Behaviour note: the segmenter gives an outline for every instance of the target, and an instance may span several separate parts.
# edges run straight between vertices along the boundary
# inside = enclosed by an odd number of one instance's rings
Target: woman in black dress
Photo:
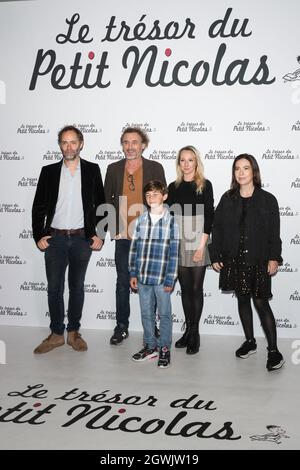
[[[235,291],[238,303],[238,309],[246,340],[236,352],[236,357],[245,358],[256,352],[257,346],[254,336],[251,297],[260,319],[268,344],[268,351],[267,370],[280,369],[284,363],[282,354],[278,351],[275,319],[268,300],[272,297],[271,288],[271,277],[277,273],[278,265],[282,263],[281,250],[279,207],[275,197],[261,188],[261,182],[260,171],[256,160],[252,155],[242,154],[235,158],[232,168],[232,177],[231,188],[222,197],[216,209],[212,235],[212,242],[209,248],[213,268],[220,273],[219,286],[223,291]]]
[[[181,288],[181,295],[185,319],[186,328],[184,334],[175,344],[176,348],[186,348],[187,355],[198,353],[200,344],[199,325],[203,307],[203,284],[206,270],[206,266],[210,264],[210,260],[207,245],[212,226],[214,210],[213,205],[213,191],[211,183],[204,176],[202,163],[198,152],[194,146],[187,146],[179,150],[176,162],[177,179],[169,185],[167,202],[175,216],[180,228],[180,244],[178,276]]]

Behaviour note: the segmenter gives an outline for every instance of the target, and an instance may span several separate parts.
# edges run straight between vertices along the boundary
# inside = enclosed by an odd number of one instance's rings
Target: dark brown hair
[[[123,138],[126,133],[137,133],[140,137],[142,141],[142,142],[145,146],[145,148],[148,146],[149,142],[149,138],[145,131],[138,127],[127,127],[122,133],[120,140],[121,144],[123,143]]]
[[[168,192],[167,186],[160,181],[158,180],[151,180],[145,185],[143,189],[144,195],[148,192],[151,191],[159,191],[163,195],[167,194]]]
[[[80,142],[84,142],[84,138],[82,133],[79,129],[72,125],[66,125],[68,126],[64,126],[58,133],[58,142],[60,145],[62,137],[62,136],[65,132],[72,131],[76,134]]]
[[[252,169],[253,175],[253,183],[256,188],[261,188],[261,179],[260,170],[257,162],[254,156],[244,153],[246,154],[241,154],[236,157],[233,162],[232,167],[232,177],[230,189],[228,192],[231,196],[235,194],[239,191],[240,186],[236,179],[235,174],[235,167],[237,162],[242,159],[246,159],[249,163]]]

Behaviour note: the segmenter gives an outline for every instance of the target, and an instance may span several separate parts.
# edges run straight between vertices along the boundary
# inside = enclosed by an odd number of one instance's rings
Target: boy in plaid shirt
[[[129,258],[130,284],[133,290],[138,290],[139,295],[142,321],[144,332],[144,348],[132,356],[132,360],[140,362],[148,360],[159,356],[158,367],[165,368],[170,366],[170,349],[172,337],[172,320],[170,296],[177,278],[179,235],[178,227],[174,218],[163,204],[167,197],[167,187],[159,181],[154,180],[149,182],[144,188],[144,193],[149,210],[145,212],[137,219],[130,249]],[[159,311],[160,321],[160,336],[158,345],[155,335],[155,315],[156,305]]]

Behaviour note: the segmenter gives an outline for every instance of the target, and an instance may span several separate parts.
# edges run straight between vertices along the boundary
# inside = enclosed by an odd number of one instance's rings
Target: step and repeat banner
[[[299,267],[300,257],[299,198],[300,185],[299,148],[300,126],[300,5],[298,0],[231,1],[173,0],[156,1],[132,0],[127,2],[98,0],[0,2],[0,102],[1,124],[0,155],[0,273],[0,323],[4,325],[48,326],[47,288],[43,254],[35,247],[31,230],[31,208],[41,167],[61,160],[56,134],[64,125],[75,124],[84,133],[85,142],[82,157],[99,165],[104,180],[107,165],[123,157],[119,136],[127,125],[141,126],[148,133],[151,143],[143,156],[160,162],[164,167],[168,183],[176,179],[175,161],[178,148],[193,144],[201,152],[206,177],[213,183],[215,204],[230,186],[232,161],[236,155],[245,152],[255,155],[260,166],[264,188],[276,196],[280,207],[284,262],[273,282],[273,298],[271,305],[274,312],[280,337],[300,337],[299,307],[300,303]],[[115,287],[114,244],[108,236],[101,252],[93,253],[87,272],[82,327],[96,329],[113,329],[115,316]],[[209,267],[205,281],[205,301],[201,324],[201,332],[209,334],[242,335],[235,298],[218,290],[218,275]],[[172,296],[174,332],[179,332],[183,323],[180,286],[177,282]],[[138,296],[131,294],[131,330],[141,330]],[[256,335],[263,335],[255,314]]]

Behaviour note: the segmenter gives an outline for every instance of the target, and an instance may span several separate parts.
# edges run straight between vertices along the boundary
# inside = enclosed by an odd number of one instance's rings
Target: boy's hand
[[[138,288],[138,282],[136,277],[132,277],[131,279],[130,277],[130,286],[133,291],[137,292]]]
[[[167,292],[171,292],[173,289],[173,287],[164,286],[164,291]]]

